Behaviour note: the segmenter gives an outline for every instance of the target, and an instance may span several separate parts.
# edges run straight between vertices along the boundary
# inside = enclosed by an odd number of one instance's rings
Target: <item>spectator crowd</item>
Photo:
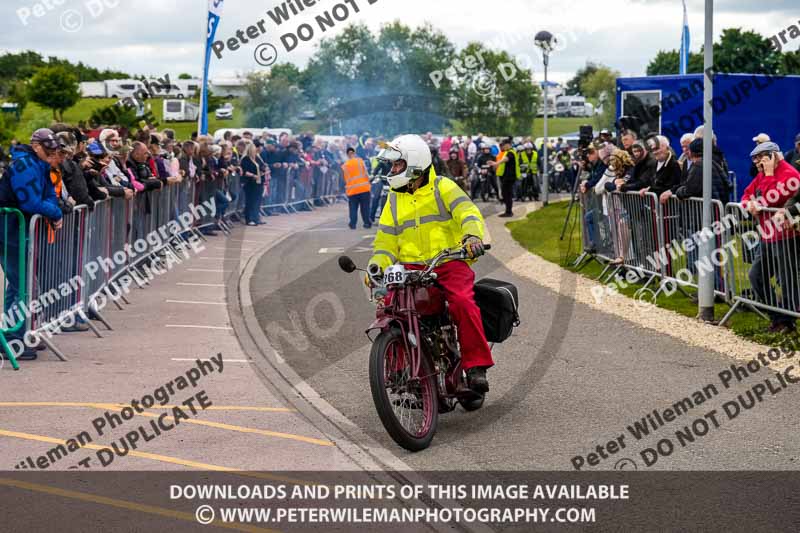
[[[609,226],[610,212],[615,209],[624,212],[609,229],[614,238],[611,264],[625,265],[629,254],[647,251],[642,233],[630,220],[646,207],[646,201],[638,207],[611,206],[609,194],[615,192],[633,192],[643,196],[653,192],[661,205],[678,201],[677,213],[669,223],[665,222],[665,232],[673,231],[685,237],[701,223],[702,216],[699,202],[689,208],[681,207],[686,200],[703,198],[704,135],[702,126],[680,138],[680,148],[673,149],[667,137],[656,135],[640,140],[635,131],[622,131],[618,142],[601,136],[590,145],[579,162],[580,189],[585,207],[584,221],[589,241],[585,251],[593,255],[603,246],[602,225]],[[800,313],[800,285],[798,265],[800,252],[797,229],[800,225],[800,133],[793,140],[793,149],[785,151],[764,132],[753,137],[754,147],[748,155],[752,162],[750,173],[751,180],[739,199],[726,158],[714,135],[711,154],[712,178],[711,197],[724,205],[738,201],[742,215],[755,219],[759,237],[756,247],[746,254],[748,288],[738,288],[743,296],[761,305],[770,320],[769,332],[790,333],[795,331],[796,314]],[[718,268],[715,275],[715,290],[723,291],[723,268]],[[688,254],[690,270],[696,275],[697,250]],[[718,220],[725,213],[718,213],[714,216]]]

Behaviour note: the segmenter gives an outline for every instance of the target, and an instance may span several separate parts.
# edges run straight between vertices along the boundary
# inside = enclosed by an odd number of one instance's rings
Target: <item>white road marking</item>
[[[225,285],[223,284],[213,284],[191,283],[184,283],[180,282],[176,284],[179,286],[187,286],[208,287],[225,287]]]
[[[230,327],[213,326],[193,325],[171,325],[169,324],[164,327],[171,328],[178,328],[201,329],[224,330],[232,331],[234,329]]]
[[[321,254],[340,254],[345,252],[345,248],[341,247],[333,247],[329,248],[321,248],[318,253]],[[371,253],[373,250],[369,247],[357,247],[350,251],[353,253]]]
[[[212,302],[194,301],[172,300],[166,300],[166,303],[186,304],[201,305],[226,305],[226,302]]]

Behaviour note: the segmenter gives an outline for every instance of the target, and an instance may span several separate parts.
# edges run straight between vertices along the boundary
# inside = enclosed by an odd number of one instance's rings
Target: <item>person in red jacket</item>
[[[800,311],[800,293],[798,279],[798,247],[800,239],[793,228],[784,226],[780,217],[774,218],[775,211],[764,208],[781,208],[797,193],[800,186],[800,173],[782,159],[779,146],[772,142],[765,142],[757,146],[750,155],[759,172],[744,192],[742,203],[745,209],[758,220],[761,239],[758,256],[752,264],[749,274],[751,284],[758,300],[769,306],[795,312]],[[789,333],[795,330],[795,317],[772,310],[766,310],[771,322],[769,332]],[[781,297],[777,296],[771,281],[775,276],[781,288]]]

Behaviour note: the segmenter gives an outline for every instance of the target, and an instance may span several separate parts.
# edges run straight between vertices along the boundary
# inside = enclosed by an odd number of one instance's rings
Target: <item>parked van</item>
[[[132,97],[136,96],[139,91],[146,91],[145,85],[139,80],[130,79],[128,80],[106,80],[106,96],[112,98],[119,98]]]
[[[172,121],[181,122],[188,122],[195,121],[199,118],[200,110],[199,105],[183,99],[164,99],[163,104],[163,120],[166,122]]]
[[[591,116],[591,111],[588,111],[585,97],[581,96],[562,96],[557,99],[556,104],[556,115],[559,117],[582,117]]]

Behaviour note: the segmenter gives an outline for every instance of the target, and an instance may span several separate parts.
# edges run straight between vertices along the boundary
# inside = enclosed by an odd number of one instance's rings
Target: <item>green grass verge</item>
[[[561,135],[578,132],[580,126],[585,124],[594,125],[594,119],[589,117],[585,118],[571,118],[567,117],[561,118],[548,117],[548,137],[557,137]],[[537,117],[534,123],[532,137],[536,138],[544,136],[544,117]]]
[[[572,272],[577,271],[572,265],[582,249],[579,207],[574,206],[563,242],[560,236],[568,210],[568,202],[556,202],[529,214],[526,219],[507,223],[514,239],[531,252]],[[770,323],[753,312],[745,311],[740,307],[725,325],[738,335],[746,339],[771,346],[778,346],[791,340],[795,342],[800,339],[797,335],[787,336],[765,332]],[[660,295],[657,301],[658,307],[670,310],[688,317],[695,317],[698,311],[697,304],[679,292],[669,296]],[[603,269],[598,263],[593,261],[579,271],[582,275],[595,281]],[[620,293],[632,298],[643,283],[618,289]],[[720,320],[730,307],[726,304],[715,304],[715,319]],[[694,290],[686,290],[689,294],[694,295]]]
[[[28,103],[14,134],[21,142],[27,142],[31,135],[36,129],[49,126],[53,121],[52,111],[33,103]],[[98,99],[82,99],[74,106],[64,112],[64,122],[71,124],[76,124],[80,121],[88,121],[93,111],[113,104],[118,100],[102,98]],[[177,139],[189,139],[192,132],[197,130],[196,122],[163,122],[163,99],[152,99],[147,102],[152,107],[150,111],[159,124],[159,129],[170,128],[175,130]],[[231,101],[234,106],[234,119],[221,121],[216,119],[213,112],[208,114],[209,130],[211,134],[218,129],[227,128],[244,128],[244,113],[239,99],[235,99]]]

